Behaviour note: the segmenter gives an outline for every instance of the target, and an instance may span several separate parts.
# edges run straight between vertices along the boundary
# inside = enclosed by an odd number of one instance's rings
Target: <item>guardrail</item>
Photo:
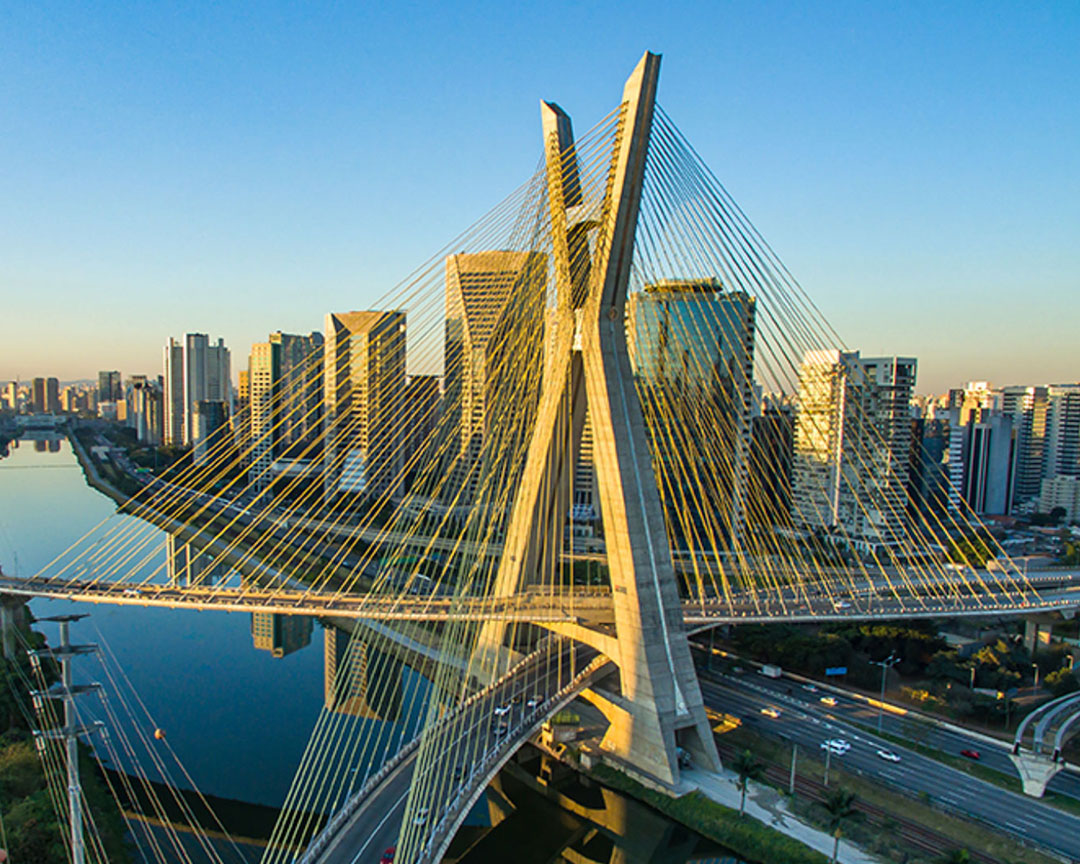
[[[540,658],[548,649],[553,642],[558,643],[569,640],[561,636],[549,636],[540,641],[536,649],[517,663],[505,674],[478,691],[459,704],[455,710],[441,718],[431,727],[412,738],[353,794],[309,844],[297,864],[314,864],[330,844],[338,832],[355,813],[363,801],[419,747],[425,733],[432,734],[449,724],[462,712],[516,676],[520,670]]]
[[[527,715],[523,714],[514,730],[510,730],[491,748],[484,754],[484,758],[470,773],[470,780],[479,776],[484,783],[471,783],[461,786],[431,831],[426,842],[417,855],[417,864],[423,864],[440,860],[457,829],[459,818],[471,806],[477,789],[484,787],[525,738],[534,733],[547,718],[560,710],[575,698],[582,687],[600,670],[611,662],[607,657],[598,654],[571,681]]]

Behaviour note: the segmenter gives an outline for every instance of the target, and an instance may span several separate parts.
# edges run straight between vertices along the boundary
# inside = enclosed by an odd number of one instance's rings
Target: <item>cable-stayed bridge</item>
[[[598,750],[615,764],[664,786],[679,783],[681,750],[706,770],[719,765],[685,634],[725,622],[825,620],[1073,611],[1078,598],[1068,572],[1032,577],[1009,560],[960,498],[927,501],[911,494],[910,358],[861,358],[846,347],[656,101],[660,58],[646,53],[627,82],[618,106],[580,139],[560,106],[541,103],[545,156],[524,185],[412,275],[375,309],[328,315],[325,345],[283,373],[271,342],[252,361],[249,399],[191,455],[125,501],[119,512],[34,575],[0,582],[6,593],[122,604],[325,616],[359,631],[336,661],[338,672],[264,859],[269,864],[310,843],[309,861],[352,860],[372,836],[397,837],[398,862],[438,862],[464,815],[500,766],[543,722],[579,695],[595,705],[608,723]],[[447,660],[426,665],[423,680],[407,679],[393,659],[406,645]],[[373,707],[384,703],[422,723],[386,722]]]

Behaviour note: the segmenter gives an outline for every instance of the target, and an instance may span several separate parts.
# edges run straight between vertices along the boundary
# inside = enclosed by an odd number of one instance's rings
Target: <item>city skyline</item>
[[[939,392],[964,380],[987,379],[1004,385],[1075,380],[1073,334],[1080,325],[1080,311],[1069,300],[1080,266],[1073,239],[1080,221],[1075,185],[1077,125],[1072,55],[1080,17],[1065,4],[979,15],[973,4],[932,16],[842,7],[813,17],[785,6],[768,14],[682,4],[669,22],[640,6],[599,46],[585,35],[603,24],[606,9],[509,12],[479,7],[458,19],[432,9],[406,26],[377,11],[327,14],[314,21],[272,6],[256,15],[205,11],[187,17],[113,10],[103,15],[12,10],[5,48],[7,125],[16,131],[0,147],[9,168],[0,257],[7,312],[0,324],[0,378],[90,378],[101,367],[155,373],[168,333],[211,330],[241,351],[278,329],[308,333],[330,309],[371,309],[407,274],[511,191],[534,166],[540,143],[534,131],[536,99],[565,92],[578,116],[599,119],[611,107],[587,95],[648,45],[669,56],[660,102],[683,127],[847,343],[865,354],[919,356],[922,392]],[[579,66],[544,63],[542,41],[526,37],[560,21]],[[462,59],[453,46],[467,28],[496,49]],[[483,71],[494,62],[502,72],[496,81]],[[1032,326],[1017,328],[1016,311]]]

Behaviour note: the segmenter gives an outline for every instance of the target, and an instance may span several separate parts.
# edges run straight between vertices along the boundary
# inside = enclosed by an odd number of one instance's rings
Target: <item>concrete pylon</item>
[[[601,696],[610,725],[601,747],[662,783],[674,785],[680,778],[676,747],[684,747],[701,767],[717,770],[719,763],[686,638],[659,491],[651,463],[644,416],[636,392],[628,351],[625,324],[626,299],[660,64],[660,56],[646,53],[626,83],[609,173],[607,192],[600,214],[590,213],[582,202],[570,118],[554,104],[542,104],[554,264],[558,286],[557,329],[533,435],[515,501],[494,591],[508,597],[545,574],[555,572],[567,515],[568,487],[577,456],[587,403],[593,430],[593,457],[604,524],[615,617],[615,638],[581,628],[552,627],[601,648],[618,667],[621,692]],[[504,651],[505,625],[491,623],[482,628],[481,645]],[[588,232],[595,232],[593,252],[589,253]]]
[[[1022,782],[1023,791],[1026,795],[1039,798],[1043,797],[1048,782],[1064,768],[1065,763],[1061,761],[1056,761],[1044,755],[1029,752],[1009,753],[1012,761],[1017,768]]]

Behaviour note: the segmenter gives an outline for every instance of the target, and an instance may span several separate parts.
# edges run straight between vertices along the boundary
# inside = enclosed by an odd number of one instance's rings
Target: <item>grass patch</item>
[[[924,799],[911,797],[882,784],[845,770],[840,759],[832,759],[830,765],[830,787],[843,786],[856,794],[859,801],[880,809],[894,818],[923,826],[948,838],[953,846],[979,852],[994,859],[1022,864],[1059,864],[1059,859],[1024,846],[1017,840],[990,830],[985,825],[943,812]],[[720,737],[721,741],[739,749],[749,749],[761,759],[790,765],[791,747],[740,726]],[[800,747],[798,761],[798,774],[822,782],[824,773],[824,761]],[[919,856],[904,858],[903,854],[884,852],[893,861],[933,860]],[[801,804],[797,809],[813,820],[816,813],[807,801],[805,809]],[[845,830],[845,834],[858,842],[858,825],[853,831]]]
[[[607,766],[601,765],[593,769],[591,776],[604,785],[642,801],[665,815],[729,849],[739,857],[762,864],[827,864],[826,856],[750,817],[742,816],[736,811],[716,803],[698,791],[677,798],[673,798],[648,788]]]

